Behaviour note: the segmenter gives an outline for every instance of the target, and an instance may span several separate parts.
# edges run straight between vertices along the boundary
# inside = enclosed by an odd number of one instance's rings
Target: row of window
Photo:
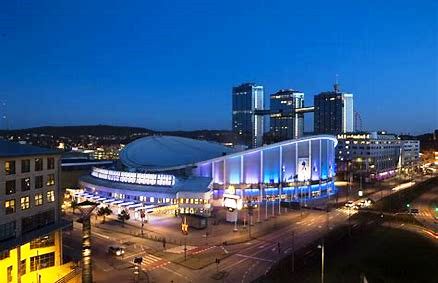
[[[30,272],[54,266],[55,264],[55,253],[53,252],[35,256],[30,258]]]
[[[9,180],[5,182],[5,193],[6,195],[10,195],[16,193],[17,185],[17,180]],[[21,191],[26,191],[30,190],[31,186],[30,177],[21,178],[20,184],[21,186]],[[34,187],[35,189],[39,189],[43,187],[44,182],[43,177],[42,175],[38,176],[34,176]],[[51,186],[55,185],[55,174],[47,174],[46,186]]]
[[[13,238],[15,238],[16,234],[16,221],[11,221],[11,222],[0,224],[0,242],[6,240]],[[0,254],[0,260],[1,260],[3,255]],[[10,254],[6,255],[9,256],[9,255]]]
[[[16,211],[16,200],[14,199],[10,199],[4,201],[5,214],[9,214],[17,212]],[[26,210],[30,208],[30,197],[28,196],[24,196],[20,198],[20,206],[21,210]],[[34,195],[34,202],[35,206],[39,206],[43,204],[43,195],[42,193],[38,193]],[[55,198],[55,194],[53,190],[47,191],[46,198],[46,199],[48,203],[54,202]]]
[[[44,236],[34,239],[30,242],[30,247],[31,249],[48,247],[56,245],[55,244],[55,234],[51,234]]]
[[[55,223],[55,211],[56,210],[52,209],[47,211],[32,215],[28,217],[23,217],[21,220],[21,224],[22,234],[24,234],[32,231],[37,230],[51,224]]]
[[[194,198],[196,199],[190,198],[179,198],[179,204],[208,204],[209,202],[209,200],[207,199],[200,199]]]
[[[55,221],[55,213],[54,208],[50,210],[26,217],[22,218],[21,220],[22,234],[29,232],[42,228],[47,225],[52,225]],[[0,225],[0,242],[15,238],[16,236],[16,220],[6,223]],[[40,247],[53,246],[54,242],[54,235],[50,235],[52,236],[42,237],[32,241],[31,244],[31,248],[36,248]],[[7,253],[0,253],[0,260],[10,255]]]
[[[11,175],[16,174],[16,161],[14,160],[6,160],[5,163],[4,170],[6,175]],[[21,173],[26,173],[30,172],[30,167],[31,160],[29,159],[25,159],[21,160]],[[42,158],[35,158],[34,161],[34,165],[35,171],[42,171],[44,167],[44,163]],[[54,157],[50,157],[48,158],[47,159],[47,170],[50,170],[55,169],[55,161]]]

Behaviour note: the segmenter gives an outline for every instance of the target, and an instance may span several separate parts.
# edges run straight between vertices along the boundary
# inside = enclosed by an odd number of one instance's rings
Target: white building
[[[419,140],[401,140],[401,152],[400,167],[411,167],[419,164],[420,160],[420,144]]]

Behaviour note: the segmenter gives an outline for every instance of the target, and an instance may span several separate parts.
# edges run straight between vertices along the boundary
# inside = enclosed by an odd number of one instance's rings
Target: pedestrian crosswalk
[[[170,262],[166,260],[159,257],[155,256],[151,254],[146,254],[143,256],[142,267],[148,269],[148,270],[152,270],[163,267],[170,263]]]
[[[123,259],[129,262],[133,262],[135,257],[141,257],[142,261],[141,265],[142,269],[150,271],[159,268],[163,267],[170,263],[170,262],[164,259],[146,252],[141,252],[143,253],[134,254]]]
[[[419,216],[426,217],[431,217],[431,214],[429,212],[425,211],[420,211],[416,214]]]

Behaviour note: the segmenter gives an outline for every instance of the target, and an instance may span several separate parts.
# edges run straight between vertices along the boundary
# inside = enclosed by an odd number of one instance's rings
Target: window
[[[6,195],[14,194],[16,191],[16,181],[14,180],[10,180],[5,182],[5,186],[6,192],[5,190]]]
[[[53,224],[55,220],[55,213],[54,209],[46,211],[27,217],[22,218],[22,233],[26,233],[29,232],[45,227],[45,226]]]
[[[50,174],[47,176],[47,180],[46,185],[49,186],[54,185],[55,183],[55,176],[54,174]]]
[[[11,160],[13,161],[5,161],[5,173],[6,175],[10,175],[15,174],[15,161]]]
[[[51,253],[48,253],[36,256],[30,258],[30,271],[34,271],[54,266],[55,260],[55,253],[53,252],[49,252]]]
[[[10,214],[15,212],[15,199],[10,199],[12,200],[6,200],[4,205],[5,207],[5,214]]]
[[[39,158],[36,158],[35,161],[35,171],[42,171],[43,169],[43,159]]]
[[[53,157],[49,157],[47,160],[47,169],[50,170],[55,168],[55,159]]]
[[[15,220],[4,224],[0,224],[0,241],[2,241],[10,239],[15,237],[16,233],[15,228],[16,230],[16,224]]]
[[[7,281],[8,283],[12,282],[13,279],[12,274],[13,266],[9,266],[7,269]]]
[[[20,262],[20,274],[21,276],[25,274],[26,274],[26,259],[22,260]]]
[[[35,206],[39,206],[43,204],[43,196],[40,192],[39,194],[35,194],[34,198],[35,200]]]
[[[21,160],[21,171],[22,173],[26,173],[30,172],[30,160],[28,159],[24,160]]]
[[[21,191],[26,191],[30,190],[30,178],[28,177],[24,178],[22,178],[21,181]]]
[[[47,192],[47,202],[53,202],[55,199],[54,191],[52,190],[48,191]]]
[[[7,175],[11,175],[15,174],[15,161],[13,160],[7,160],[9,161],[5,161],[5,174]]]
[[[30,205],[29,200],[29,196],[23,196],[25,197],[21,197],[20,202],[21,206],[21,210],[24,210],[28,209]]]
[[[43,176],[36,176],[35,179],[35,189],[38,189],[43,187]]]
[[[9,257],[10,255],[10,250],[5,250],[1,252],[0,253],[0,260],[2,260]]]
[[[47,247],[52,246],[54,246],[55,242],[55,239],[54,234],[50,234],[50,235],[43,236],[32,240],[30,243],[30,247],[31,249]]]

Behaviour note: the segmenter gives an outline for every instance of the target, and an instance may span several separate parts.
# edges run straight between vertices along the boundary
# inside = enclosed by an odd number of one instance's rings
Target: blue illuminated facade
[[[282,142],[253,149],[220,157],[203,162],[199,162],[193,170],[193,174],[197,176],[208,177],[212,178],[214,186],[226,188],[226,186],[232,185],[238,188],[247,188],[253,185],[257,185],[264,184],[269,186],[273,185],[303,182],[314,183],[326,182],[332,180],[335,175],[335,147],[338,141],[332,136],[320,135]]]
[[[167,206],[183,214],[209,215],[213,204],[217,205],[217,202],[210,202],[211,198],[217,200],[222,198],[225,190],[231,186],[235,189],[235,193],[247,201],[251,200],[261,202],[277,200],[282,201],[314,200],[335,193],[336,189],[333,184],[335,173],[335,148],[337,141],[335,137],[328,135],[320,135],[285,141],[240,152],[223,153],[217,152],[216,157],[203,161],[180,165],[170,164],[168,168],[159,167],[146,169],[140,167],[141,171],[133,172],[134,167],[124,171],[94,168],[91,174],[80,177],[80,186],[84,191],[80,195],[118,206],[123,208],[136,209],[150,205]],[[211,147],[202,146],[202,150],[206,150],[211,153]],[[162,150],[170,150],[166,145]],[[163,181],[170,181],[164,185]],[[149,170],[154,170],[152,174]]]

